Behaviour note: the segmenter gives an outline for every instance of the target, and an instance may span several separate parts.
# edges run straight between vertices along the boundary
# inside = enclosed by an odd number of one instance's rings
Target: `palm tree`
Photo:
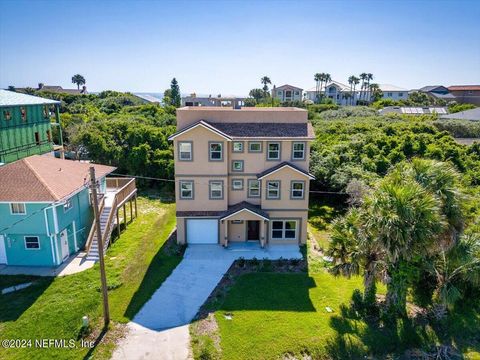
[[[263,84],[264,97],[267,98],[268,90],[268,84],[271,84],[271,81],[269,77],[267,76],[263,76],[261,79],[261,84]]]
[[[314,80],[316,84],[315,99],[315,101],[318,101],[319,97],[319,93],[321,88],[320,83],[322,81],[322,77],[323,78],[321,73],[316,73],[314,76]]]
[[[371,103],[373,98],[373,102],[378,100],[383,96],[383,92],[381,90],[379,85],[375,83],[373,83],[369,85],[369,99]]]
[[[439,255],[429,262],[430,265],[429,270],[435,276],[437,284],[435,291],[435,296],[437,304],[435,308],[435,313],[439,319],[447,313],[448,308],[452,307],[457,301],[463,297],[461,284],[470,284],[475,287],[480,286],[480,238],[477,234],[463,235],[457,244],[448,250],[442,247]]]
[[[330,74],[326,73],[324,73],[324,75],[323,79],[325,83],[325,90],[324,88],[325,95],[325,99],[327,96],[326,94],[327,90],[327,85],[330,81],[331,83],[331,78]]]
[[[78,74],[77,74],[73,76],[72,77],[72,83],[76,84],[77,85],[77,89],[79,90],[81,85],[85,85],[86,81],[84,77],[82,75]]]
[[[340,218],[333,223],[332,228],[331,241],[326,254],[332,258],[334,265],[331,270],[333,274],[347,276],[357,275],[363,272],[364,296],[370,299],[375,298],[376,280],[379,276],[384,265],[382,259],[382,249],[374,242],[369,240],[363,230],[362,221],[363,214],[360,209],[352,207],[344,217]]]
[[[364,92],[365,84],[367,76],[367,73],[361,73],[359,76],[360,80],[362,81],[360,91],[360,100],[363,100],[363,96]]]
[[[407,275],[408,264],[412,257],[427,254],[429,249],[436,238],[442,231],[445,225],[444,218],[441,213],[441,202],[438,197],[427,191],[418,183],[408,178],[399,183],[393,179],[386,177],[375,192],[366,198],[365,203],[366,213],[365,226],[369,235],[385,252],[385,258],[387,265],[387,294],[386,298],[387,306],[391,314],[406,315]]]
[[[356,91],[356,86],[360,83],[360,79],[358,77],[352,76],[353,84],[353,92],[352,105],[355,101]]]
[[[368,97],[367,95],[366,100],[369,101],[370,101],[371,94],[370,91],[370,81],[373,80],[373,74],[369,73],[367,73],[366,76],[366,88]]]
[[[352,104],[355,96],[354,95],[354,87],[358,82],[358,78],[357,78],[353,75],[348,78],[348,82],[350,86],[350,96],[351,94],[350,100],[350,104]]]

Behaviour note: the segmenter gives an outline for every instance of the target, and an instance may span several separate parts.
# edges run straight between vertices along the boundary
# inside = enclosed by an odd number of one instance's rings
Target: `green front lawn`
[[[0,347],[0,359],[50,359],[54,358],[71,359],[82,358],[93,354],[95,358],[108,358],[114,347],[114,341],[123,328],[118,323],[125,323],[130,320],[177,265],[182,258],[180,249],[173,245],[166,246],[166,241],[175,225],[175,204],[165,204],[160,201],[139,197],[138,202],[139,217],[132,222],[107,252],[106,267],[109,289],[109,297],[112,322],[110,330],[99,345],[92,350],[83,348],[65,349],[50,348],[46,349],[31,348],[6,350]],[[2,339],[77,339],[80,333],[82,316],[86,315],[90,317],[93,328],[88,340],[101,340],[99,335],[102,325],[102,307],[98,264],[94,267],[81,273],[61,278],[40,278],[29,288],[8,295],[0,296],[0,333]],[[2,285],[24,282],[25,277],[7,277],[1,276],[0,281]]]

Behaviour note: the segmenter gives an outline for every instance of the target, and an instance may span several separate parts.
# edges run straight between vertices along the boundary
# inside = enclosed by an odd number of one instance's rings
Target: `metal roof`
[[[3,90],[0,89],[0,107],[12,106],[27,105],[33,105],[56,104],[60,104],[60,101],[53,100],[39,97],[11,91]]]

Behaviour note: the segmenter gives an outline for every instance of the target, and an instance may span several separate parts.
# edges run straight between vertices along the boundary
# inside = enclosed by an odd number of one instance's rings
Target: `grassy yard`
[[[141,197],[138,203],[139,217],[132,222],[107,252],[106,269],[108,278],[110,307],[112,322],[110,330],[93,350],[78,347],[73,349],[37,349],[33,348],[9,350],[0,348],[0,359],[51,359],[55,358],[76,359],[92,356],[96,358],[108,358],[114,346],[114,341],[122,329],[121,324],[129,321],[165,279],[181,260],[181,251],[175,246],[165,246],[168,237],[175,225],[175,204],[165,204],[160,201]],[[102,308],[98,265],[93,268],[77,274],[61,278],[38,278],[30,288],[0,297],[0,331],[2,339],[42,339],[46,338],[59,339],[77,339],[80,333],[82,316],[87,315],[91,318],[92,330],[88,340],[101,340],[100,331],[102,324]],[[2,287],[32,279],[23,277],[9,277],[1,276],[0,283]]]
[[[192,325],[194,356],[201,359],[220,358],[228,360],[267,359],[282,359],[289,354],[301,359],[301,354],[309,354],[314,359],[360,359],[370,356],[376,359],[403,355],[407,349],[424,347],[433,344],[453,344],[470,359],[480,359],[480,340],[468,344],[464,339],[477,337],[480,326],[480,313],[468,306],[455,312],[448,321],[434,328],[428,325],[415,327],[408,319],[386,327],[376,323],[366,323],[351,307],[352,295],[355,289],[362,289],[362,279],[358,277],[349,278],[335,277],[326,271],[320,252],[313,251],[313,241],[323,248],[328,247],[329,235],[328,229],[335,210],[324,206],[314,206],[310,212],[311,220],[309,226],[310,240],[307,248],[308,270],[303,273],[287,273],[257,272],[240,275],[224,295],[214,302],[214,316]],[[384,295],[385,287],[379,286],[378,292]],[[206,334],[199,329],[211,327]],[[328,312],[326,307],[330,307],[334,312]]]

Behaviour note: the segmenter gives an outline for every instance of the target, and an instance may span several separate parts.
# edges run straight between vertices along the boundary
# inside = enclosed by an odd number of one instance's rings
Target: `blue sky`
[[[374,74],[374,81],[412,88],[436,84],[480,84],[480,1],[203,1],[44,1],[0,0],[0,86],[33,86],[40,82],[71,87],[70,79],[73,74],[79,73],[85,76],[89,90],[96,91],[107,89],[130,91],[161,92],[168,87],[172,77],[176,77],[183,93],[194,92],[208,94],[247,94],[250,88],[260,87],[259,78],[267,74],[277,86],[287,83],[304,88],[314,87],[313,73],[328,72],[336,80],[346,82],[349,75],[370,72]]]

